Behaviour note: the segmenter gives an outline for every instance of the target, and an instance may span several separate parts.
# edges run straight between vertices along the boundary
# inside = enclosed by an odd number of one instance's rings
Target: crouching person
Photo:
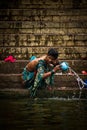
[[[22,73],[22,79],[23,77],[25,87],[29,88],[30,90],[30,96],[33,97],[35,96],[37,89],[42,87],[51,86],[53,85],[54,78],[54,74],[57,70],[61,69],[59,64],[57,64],[58,62],[58,51],[53,48],[52,48],[50,49],[49,49],[47,54],[41,57],[37,58],[34,56],[31,57],[29,62],[24,69]]]

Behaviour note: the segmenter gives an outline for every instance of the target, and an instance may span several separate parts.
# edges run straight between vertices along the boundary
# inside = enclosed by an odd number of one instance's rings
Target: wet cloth
[[[40,60],[37,66],[37,73],[35,78],[33,87],[31,92],[31,96],[35,96],[35,94],[38,88],[40,88],[48,86],[52,86],[54,82],[54,74],[49,77],[48,77],[45,79],[43,79],[43,74],[49,71],[50,71],[50,67],[47,66],[44,60]]]
[[[39,88],[46,87],[48,85],[52,86],[54,82],[54,74],[49,77],[45,79],[43,79],[43,74],[51,70],[52,68],[48,66],[47,65],[44,60],[39,60],[38,64],[37,64],[35,72],[30,72],[25,69],[27,68],[24,68],[24,70],[22,74],[23,75],[23,79],[26,80],[25,84],[27,88],[29,88],[31,91],[31,96],[34,96],[36,92],[37,89]],[[34,60],[33,58],[32,60]]]

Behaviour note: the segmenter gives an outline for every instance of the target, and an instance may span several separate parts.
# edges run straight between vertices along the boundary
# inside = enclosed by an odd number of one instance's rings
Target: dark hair
[[[58,51],[56,49],[52,48],[48,50],[48,55],[51,56],[53,56],[56,60],[58,56]]]

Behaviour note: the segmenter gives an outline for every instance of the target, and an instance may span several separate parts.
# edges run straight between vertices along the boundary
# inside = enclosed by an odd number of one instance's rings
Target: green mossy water
[[[75,99],[75,100],[64,98],[39,98],[31,99],[27,98],[11,99],[7,99],[3,98],[5,99],[0,99],[0,104],[1,102],[0,109],[0,129],[3,130],[75,130],[73,129],[80,130],[86,130],[87,126],[87,100],[79,100]]]

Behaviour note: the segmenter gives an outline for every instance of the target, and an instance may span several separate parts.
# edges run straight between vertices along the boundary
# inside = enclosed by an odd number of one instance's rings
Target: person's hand
[[[67,62],[62,62],[61,64],[60,62],[60,67],[63,71],[67,71],[69,68],[69,66]]]
[[[55,71],[53,72],[55,72],[60,69],[60,65],[56,65],[53,70]]]

